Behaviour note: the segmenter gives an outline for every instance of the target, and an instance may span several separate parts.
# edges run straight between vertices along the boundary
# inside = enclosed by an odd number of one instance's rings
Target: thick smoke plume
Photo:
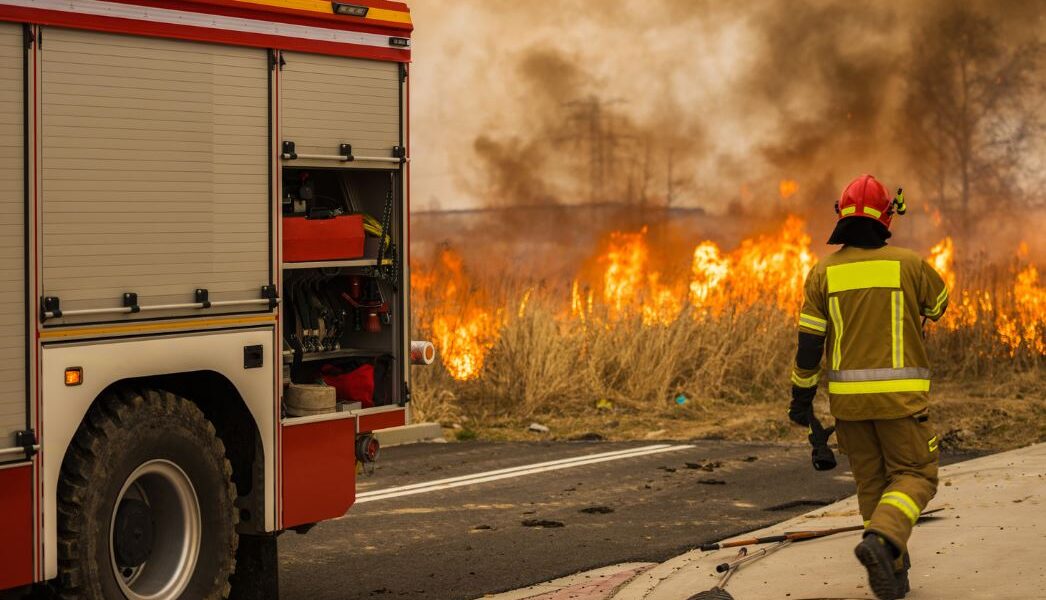
[[[423,210],[620,204],[641,221],[648,210],[698,208],[712,215],[762,215],[795,211],[821,221],[822,231],[831,219],[831,204],[844,183],[861,172],[872,172],[890,186],[902,185],[928,221],[940,211],[953,230],[968,222],[951,216],[960,207],[963,188],[977,209],[1003,200],[1039,214],[1044,203],[1043,74],[1040,32],[1046,30],[1046,5],[1034,0],[852,3],[840,0],[726,3],[708,0],[567,0],[528,2],[513,0],[415,0],[411,3],[416,27],[412,81],[414,184],[416,207]],[[984,170],[965,169],[977,180],[964,188],[956,183],[950,166],[966,159],[949,143],[951,131],[966,121],[934,103],[924,76],[932,71],[927,56],[959,60],[971,49],[985,51],[975,64],[989,80],[981,92],[1006,85],[983,124],[983,142],[1006,145],[1006,153],[983,154]],[[1014,234],[1017,225],[994,214],[991,235]],[[799,193],[786,196],[778,186],[783,179],[798,181]],[[507,229],[516,228],[519,211],[499,211],[507,216]],[[949,130],[935,147],[930,137]],[[934,147],[943,159],[930,159]]]

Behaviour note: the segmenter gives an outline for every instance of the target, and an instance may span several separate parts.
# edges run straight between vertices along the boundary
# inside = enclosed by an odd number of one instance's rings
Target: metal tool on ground
[[[815,531],[793,532],[773,536],[746,538],[732,541],[700,545],[699,549],[703,551],[712,551],[720,549],[762,544],[779,543],[785,541],[796,541],[828,536],[845,532],[864,530],[864,525],[855,525],[846,527]]]
[[[688,600],[734,600],[732,595],[725,590],[725,585],[733,574],[736,569],[727,569],[722,575],[716,585],[712,588],[698,593],[688,598]],[[741,548],[735,559],[741,559],[747,555],[747,548]]]
[[[841,533],[864,530],[863,524],[845,527],[819,530],[813,530],[793,532],[787,532],[783,534],[771,536],[745,538],[728,541],[700,545],[699,549],[703,551],[711,551],[728,548],[774,543],[779,543],[785,541],[800,541],[825,537]],[[919,520],[925,519],[929,515],[943,511],[947,507],[942,507],[923,512]]]
[[[730,562],[722,563],[716,566],[716,571],[720,573],[738,569],[741,566],[762,558],[787,546],[795,541],[791,539],[787,539],[774,544],[760,549],[752,553],[747,554],[745,557]]]

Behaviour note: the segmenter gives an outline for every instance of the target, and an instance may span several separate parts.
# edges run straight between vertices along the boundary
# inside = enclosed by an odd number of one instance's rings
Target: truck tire
[[[230,462],[210,420],[189,400],[160,390],[125,390],[103,397],[90,411],[79,428],[63,462],[58,493],[58,587],[62,598],[92,600],[155,600],[194,599],[219,600],[229,595],[229,578],[235,567],[238,513],[234,506],[236,494]]]

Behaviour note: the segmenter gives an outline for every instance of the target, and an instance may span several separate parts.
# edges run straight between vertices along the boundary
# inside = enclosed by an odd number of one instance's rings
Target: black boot
[[[894,575],[895,579],[895,586],[897,594],[897,598],[904,598],[910,590],[909,576],[908,576],[911,563],[908,554],[905,554],[903,558],[903,566],[900,571],[896,571]]]
[[[869,584],[873,592],[879,600],[896,600],[902,597],[898,592],[893,566],[894,558],[890,545],[878,535],[873,533],[866,533],[855,549],[855,555],[863,566],[867,569]]]

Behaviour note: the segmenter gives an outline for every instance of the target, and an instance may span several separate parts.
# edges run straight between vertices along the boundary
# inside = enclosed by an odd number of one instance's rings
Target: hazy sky
[[[593,184],[589,122],[591,97],[601,101],[600,124],[613,134],[603,175],[618,191],[641,182],[648,197],[665,198],[671,183],[674,204],[722,207],[724,199],[775,196],[781,178],[797,178],[804,193],[815,187],[834,189],[859,172],[874,172],[887,182],[915,180],[912,166],[899,150],[905,143],[900,126],[906,84],[902,76],[914,48],[951,0],[877,2],[865,7],[843,0],[721,2],[706,0],[411,0],[414,23],[412,90],[413,197],[416,208],[453,208],[541,202],[572,203],[590,198]],[[1044,3],[1027,0],[976,1],[970,3],[997,19],[1008,39],[1024,39],[1030,32],[1046,30]]]

